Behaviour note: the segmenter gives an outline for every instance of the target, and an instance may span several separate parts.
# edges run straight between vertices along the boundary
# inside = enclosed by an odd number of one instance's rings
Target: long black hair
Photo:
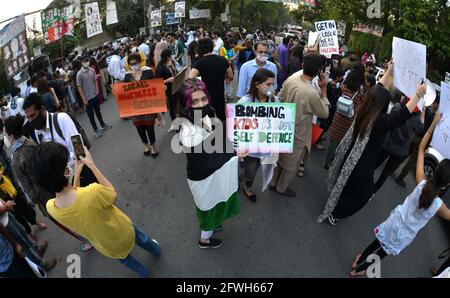
[[[254,99],[259,97],[258,94],[258,90],[256,86],[258,84],[262,84],[270,78],[275,78],[275,74],[272,71],[262,68],[256,71],[252,79],[249,89],[248,93],[253,101],[254,101]]]
[[[356,140],[357,137],[363,139],[369,124],[376,120],[379,115],[383,113],[386,113],[389,105],[389,101],[390,95],[389,91],[380,84],[376,85],[369,91],[367,96],[359,108],[356,116],[353,134],[353,140]]]
[[[441,195],[448,187],[450,183],[450,159],[445,159],[441,161],[434,174],[432,178],[428,180],[425,186],[422,191],[421,195],[419,199],[419,209],[428,209],[431,205],[435,198]]]

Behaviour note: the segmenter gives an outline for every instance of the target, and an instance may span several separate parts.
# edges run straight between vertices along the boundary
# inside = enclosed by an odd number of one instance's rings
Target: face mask
[[[42,113],[40,111],[37,116],[32,120],[30,121],[30,125],[33,129],[38,130],[42,129],[44,127],[46,120]]]
[[[82,66],[83,66],[84,70],[85,69],[89,68],[89,62],[84,62]]]
[[[140,70],[140,65],[132,65],[131,68],[132,71],[136,72]]]
[[[194,118],[196,114],[196,111],[201,111],[202,115],[202,119],[206,117],[207,116],[208,116],[210,110],[209,105],[205,105],[205,106],[197,108],[192,108],[194,111]]]
[[[336,84],[336,88],[340,88],[341,84],[342,83],[338,82]]]
[[[266,63],[266,62],[268,58],[268,56],[266,55],[258,55],[257,58],[261,63]]]
[[[275,94],[275,89],[272,85],[271,87],[265,87],[263,90],[263,94],[269,98],[273,97]]]
[[[11,147],[11,143],[7,135],[5,133],[3,137],[4,145],[7,147],[5,148],[9,148]]]

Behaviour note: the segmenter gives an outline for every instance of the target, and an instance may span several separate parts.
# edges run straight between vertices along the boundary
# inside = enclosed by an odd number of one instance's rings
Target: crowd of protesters
[[[0,126],[4,137],[0,154],[0,273],[4,276],[29,277],[33,276],[23,257],[47,271],[56,266],[56,260],[43,258],[49,242],[38,242],[32,232],[31,225],[43,230],[48,226],[36,219],[36,208],[65,232],[79,241],[84,251],[94,248],[106,257],[116,259],[143,277],[150,277],[150,272],[129,253],[136,244],[156,256],[160,255],[160,246],[115,205],[117,190],[96,165],[89,152],[89,136],[75,119],[76,113],[86,111],[95,136],[99,138],[112,127],[104,121],[100,105],[110,97],[114,82],[130,82],[162,78],[166,87],[167,105],[171,122],[169,132],[179,132],[179,141],[187,150],[187,182],[193,195],[200,231],[199,248],[218,248],[223,244],[221,239],[212,237],[215,231],[221,231],[225,221],[239,213],[239,183],[245,197],[255,204],[258,194],[252,187],[259,168],[271,180],[264,181],[265,188],[280,196],[293,197],[297,195],[290,186],[296,177],[304,177],[312,146],[327,153],[322,165],[328,173],[327,185],[330,195],[318,220],[334,226],[358,212],[373,198],[389,176],[408,158],[408,164],[395,182],[406,188],[405,177],[411,169],[416,168],[416,188],[375,231],[376,240],[353,260],[351,276],[362,275],[368,267],[367,256],[375,252],[380,258],[397,254],[412,242],[419,230],[436,214],[450,221],[450,212],[440,198],[450,186],[450,165],[447,159],[441,162],[432,177],[425,177],[423,170],[424,151],[441,116],[438,112],[439,96],[433,105],[420,111],[416,108],[426,89],[425,84],[418,86],[415,94],[403,94],[392,85],[394,62],[384,63],[384,76],[376,78],[375,57],[365,52],[359,60],[355,52],[346,52],[344,44],[340,45],[340,53],[328,59],[318,53],[318,44],[308,48],[305,36],[284,37],[277,45],[274,31],[241,32],[234,30],[208,30],[200,27],[184,32],[171,32],[114,41],[94,50],[74,53],[59,64],[52,74],[45,71],[32,76],[25,91],[13,89],[9,100],[2,99],[2,121]],[[217,124],[226,120],[225,106],[227,102],[254,103],[284,102],[297,104],[293,153],[280,154],[277,161],[271,154],[240,152],[205,152],[203,143],[224,135],[225,125]],[[154,125],[165,123],[164,114],[149,114],[128,118],[137,131],[145,156],[158,157]],[[173,93],[173,82],[184,66],[189,68],[183,88]],[[86,156],[78,155],[70,139],[76,135],[81,135],[86,146]],[[323,131],[317,143],[312,144],[313,125],[319,126]],[[374,180],[375,170],[388,160],[379,178]],[[442,273],[448,265],[448,260],[434,275]],[[234,146],[224,138],[223,146]],[[9,156],[2,147],[11,152]]]

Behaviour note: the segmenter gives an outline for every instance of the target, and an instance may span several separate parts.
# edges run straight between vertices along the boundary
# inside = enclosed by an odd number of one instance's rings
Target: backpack
[[[53,124],[55,128],[55,130],[59,136],[61,138],[65,141],[66,140],[61,129],[58,120],[57,122],[58,114],[59,113],[50,113],[50,129],[52,136],[52,140],[53,138]],[[73,121],[78,132],[81,135],[84,145],[88,149],[90,149],[91,145],[90,141],[81,125],[80,125],[78,121],[69,114],[68,114],[72,121]]]
[[[57,120],[57,117],[58,113],[49,113],[50,119],[49,124],[52,137],[52,140],[54,140],[53,131],[53,127],[54,125],[56,131],[60,138],[61,138],[65,141],[66,140],[61,129],[59,124]],[[84,130],[77,120],[73,118],[70,114],[67,114],[71,119],[76,127],[77,131],[81,136],[84,144],[89,150],[91,146],[91,144]],[[24,133],[24,135],[28,135],[30,138],[34,140],[36,144],[40,144],[40,142],[36,137],[36,135],[34,131],[29,124],[29,122],[27,122],[24,127],[26,132],[28,132],[29,133]]]
[[[343,95],[338,99],[336,107],[336,112],[348,118],[352,118],[354,116],[355,110],[353,102],[354,97],[359,93],[359,92],[360,91],[356,92],[352,98],[347,97],[349,96]]]

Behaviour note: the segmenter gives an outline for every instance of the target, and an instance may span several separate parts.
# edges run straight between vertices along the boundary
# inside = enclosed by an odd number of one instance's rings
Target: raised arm
[[[424,170],[424,153],[428,144],[429,141],[433,133],[434,129],[439,122],[441,117],[440,113],[436,112],[434,119],[431,125],[428,130],[425,134],[419,146],[417,161],[416,166],[416,183],[418,183],[424,179],[426,178]]]

